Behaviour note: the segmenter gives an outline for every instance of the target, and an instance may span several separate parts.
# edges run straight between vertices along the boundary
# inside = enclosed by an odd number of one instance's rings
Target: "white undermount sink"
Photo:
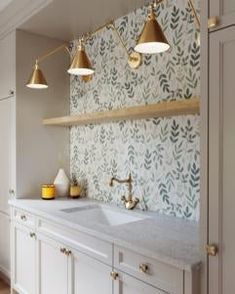
[[[77,207],[65,209],[60,210],[68,214],[69,218],[75,220],[73,221],[78,221],[82,218],[87,220],[87,222],[93,222],[108,226],[115,226],[119,225],[126,224],[142,220],[144,217],[135,216],[128,213],[118,211],[105,207],[104,207],[97,205],[86,205],[88,206]]]

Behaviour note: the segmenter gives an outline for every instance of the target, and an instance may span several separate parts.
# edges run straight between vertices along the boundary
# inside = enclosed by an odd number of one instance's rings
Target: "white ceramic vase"
[[[69,179],[66,174],[64,170],[65,169],[61,169],[63,168],[59,169],[58,173],[54,181],[54,183],[56,191],[56,195],[60,197],[64,197],[69,195],[69,189],[70,183]]]

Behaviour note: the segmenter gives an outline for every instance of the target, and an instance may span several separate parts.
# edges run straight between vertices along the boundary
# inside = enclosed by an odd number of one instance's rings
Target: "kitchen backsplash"
[[[76,127],[71,128],[70,160],[72,178],[83,185],[85,194],[89,197],[107,202],[112,202],[120,204],[120,197],[127,192],[127,186],[118,184],[113,187],[109,187],[109,181],[112,176],[126,178],[130,172],[134,180],[133,184],[134,196],[141,198],[140,207],[170,215],[195,220],[199,220],[199,162],[200,158],[199,115],[168,118],[156,118],[144,120],[128,121]],[[136,70],[131,70],[127,63],[127,57],[125,51],[112,31],[105,29],[87,42],[86,49],[95,69],[95,73],[92,80],[86,84],[77,77],[71,77],[71,89],[70,105],[72,114],[108,110],[137,105],[151,104],[160,101],[179,99],[187,99],[200,94],[200,48],[197,42],[198,33],[190,10],[185,0],[168,0],[159,5],[156,12],[159,20],[172,47],[169,52],[158,55],[145,55],[141,67]],[[115,23],[128,48],[133,48],[146,18],[147,8],[144,7],[119,19]],[[198,9],[199,0],[196,3]],[[73,42],[72,51],[75,46]]]

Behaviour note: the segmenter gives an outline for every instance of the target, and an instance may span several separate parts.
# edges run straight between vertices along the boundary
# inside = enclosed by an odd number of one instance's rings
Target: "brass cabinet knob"
[[[139,270],[143,273],[147,273],[149,269],[149,266],[146,264],[140,264],[139,266]]]
[[[207,245],[206,246],[206,251],[209,256],[216,256],[218,251],[218,249],[216,245],[214,244],[209,244]]]
[[[219,18],[216,16],[209,18],[208,21],[208,28],[210,29],[214,28],[219,25]]]
[[[110,273],[110,275],[113,280],[117,280],[119,276],[117,272],[113,271]]]
[[[24,215],[21,215],[20,217],[22,221],[26,221],[27,219],[28,218]]]
[[[37,235],[33,232],[30,232],[30,236],[31,238],[35,238],[36,236]]]

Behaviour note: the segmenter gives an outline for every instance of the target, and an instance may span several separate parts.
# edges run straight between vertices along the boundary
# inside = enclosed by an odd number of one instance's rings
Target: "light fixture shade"
[[[39,68],[37,63],[36,62],[34,69],[26,86],[33,89],[44,89],[48,88],[48,85],[44,76],[42,72]]]
[[[148,18],[145,24],[137,44],[134,49],[138,52],[140,53],[147,54],[152,54],[159,53],[167,51],[170,47],[170,46],[160,26],[155,17],[154,12],[152,7],[150,14],[149,12]]]
[[[87,55],[83,46],[81,45],[79,45],[78,49],[74,57],[70,67],[68,70],[68,73],[74,75],[80,75],[85,76],[90,75],[94,73],[94,69],[92,67],[89,59]]]

